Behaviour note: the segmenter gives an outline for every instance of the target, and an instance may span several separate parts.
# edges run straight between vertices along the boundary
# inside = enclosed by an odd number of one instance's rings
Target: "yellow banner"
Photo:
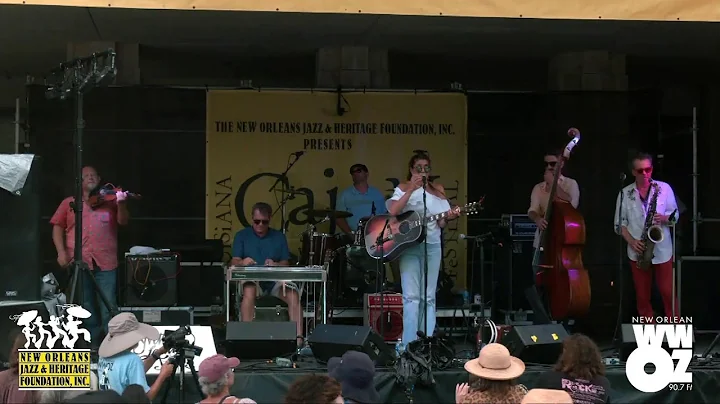
[[[347,0],[342,2],[335,0],[203,0],[119,0],[115,1],[85,0],[0,0],[0,4],[85,7],[118,9],[122,8],[160,10],[217,11],[234,11],[276,13],[305,13],[375,15],[431,16],[440,18],[463,17],[530,19],[622,20],[686,21],[720,21],[720,9],[713,0],[642,0],[621,2],[596,0],[588,1],[555,0],[542,2],[534,0],[443,0]]]
[[[395,186],[406,178],[409,158],[417,148],[428,151],[432,159],[432,175],[440,177],[435,181],[443,184],[453,206],[466,204],[467,157],[466,152],[466,96],[456,93],[342,93],[299,91],[250,91],[209,91],[207,98],[207,165],[206,237],[224,241],[228,260],[234,233],[250,225],[252,205],[258,202],[267,202],[276,209],[283,197],[279,191],[268,191],[285,170],[292,154],[300,151],[304,152],[288,172],[286,185],[306,193],[288,201],[286,211],[289,224],[287,232],[291,253],[298,255],[301,244],[300,235],[308,224],[307,210],[333,208],[340,192],[351,185],[350,166],[356,163],[363,163],[369,168],[371,184],[390,196]],[[466,230],[466,218],[450,222],[445,233],[445,268],[456,278],[456,286],[464,286],[466,275],[466,250],[464,242],[458,242],[457,236]],[[280,211],[272,217],[272,226],[279,230],[282,216]],[[327,232],[330,228],[321,226],[318,231]]]

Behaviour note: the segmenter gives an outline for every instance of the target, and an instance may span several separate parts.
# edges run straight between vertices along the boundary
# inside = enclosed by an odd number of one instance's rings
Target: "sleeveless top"
[[[445,199],[440,198],[428,192],[426,195],[427,217],[445,212],[451,209],[449,202]],[[419,188],[412,193],[402,212],[415,211],[422,217],[424,212],[423,197],[423,189]],[[426,241],[429,244],[441,244],[441,230],[436,221],[429,221],[427,230]],[[397,201],[406,193],[398,187],[396,187],[392,196],[389,200],[387,204],[389,210],[389,201]]]

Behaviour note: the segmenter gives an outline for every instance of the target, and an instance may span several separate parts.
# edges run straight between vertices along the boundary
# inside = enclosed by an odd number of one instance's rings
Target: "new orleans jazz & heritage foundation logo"
[[[90,317],[91,313],[77,305],[62,305],[57,308],[65,314],[57,316],[51,315],[48,321],[44,322],[37,310],[26,311],[19,315],[11,316],[11,320],[21,327],[26,340],[24,347],[18,351],[19,379],[19,390],[89,390],[91,386],[91,358],[89,349],[75,349],[75,345],[82,336],[85,342],[90,342],[90,333],[85,329],[81,327],[82,320]],[[56,349],[56,345],[63,348]]]

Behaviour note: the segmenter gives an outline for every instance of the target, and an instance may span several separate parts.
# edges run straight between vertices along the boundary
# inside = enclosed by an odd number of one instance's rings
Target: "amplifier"
[[[175,326],[194,325],[194,311],[193,307],[119,307],[120,312],[132,312],[138,320],[140,322],[155,326]]]
[[[386,342],[393,342],[401,338],[403,329],[403,307],[401,294],[365,294],[363,299],[364,305],[364,324],[383,337]]]
[[[126,255],[124,291],[120,294],[122,306],[159,307],[177,306],[177,296],[177,276],[179,269],[179,259],[177,253],[166,252],[157,254],[145,255]]]
[[[4,248],[0,257],[0,276],[2,280],[0,288],[0,299],[4,300],[27,301],[35,301],[41,299],[42,278],[44,273],[43,269],[42,246],[46,244],[44,233],[40,230],[52,227],[45,222],[41,223],[40,217],[43,189],[41,181],[42,158],[35,156],[32,162],[23,187],[12,192],[0,187],[0,244]],[[3,176],[13,171],[10,163],[5,164],[4,159],[15,159],[17,155],[0,155],[0,159],[3,163]],[[11,178],[10,182],[14,185],[19,182],[19,178]],[[1,355],[6,355],[5,350]]]
[[[529,218],[527,214],[503,214],[501,217],[501,221],[502,225],[508,228],[510,237],[515,239],[520,238],[534,238],[537,227],[536,223]]]

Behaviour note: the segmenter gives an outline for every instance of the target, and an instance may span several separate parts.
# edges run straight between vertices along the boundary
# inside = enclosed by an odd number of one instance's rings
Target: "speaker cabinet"
[[[364,299],[364,325],[372,328],[372,330],[381,335],[386,342],[392,342],[396,341],[402,336],[403,326],[403,315],[402,294],[384,294],[365,294]]]
[[[41,157],[35,156],[24,185],[22,189],[12,193],[0,187],[0,245],[2,245],[2,254],[0,254],[0,278],[2,282],[0,299],[4,300],[27,301],[34,301],[41,300],[41,293],[43,269],[41,242],[51,242],[40,238],[40,189]]]
[[[332,357],[340,357],[346,352],[352,350],[366,353],[378,366],[385,366],[392,362],[395,358],[395,351],[383,341],[382,337],[376,333],[368,326],[336,325],[318,325],[308,339],[309,344],[315,357],[318,362],[325,363]]]
[[[297,331],[295,322],[228,322],[226,330],[226,350],[227,356],[235,356],[242,359],[271,359],[277,357],[290,355],[297,350]]]
[[[564,327],[560,324],[547,324],[543,325],[514,326],[503,339],[502,342],[508,349],[510,354],[521,359],[526,363],[543,364],[552,364],[556,362],[562,351],[562,343],[568,334]]]
[[[178,305],[177,292],[177,278],[179,271],[179,259],[177,253],[163,253],[147,255],[126,255],[124,291],[120,294],[122,298],[121,305],[131,307],[163,307],[174,306]]]

